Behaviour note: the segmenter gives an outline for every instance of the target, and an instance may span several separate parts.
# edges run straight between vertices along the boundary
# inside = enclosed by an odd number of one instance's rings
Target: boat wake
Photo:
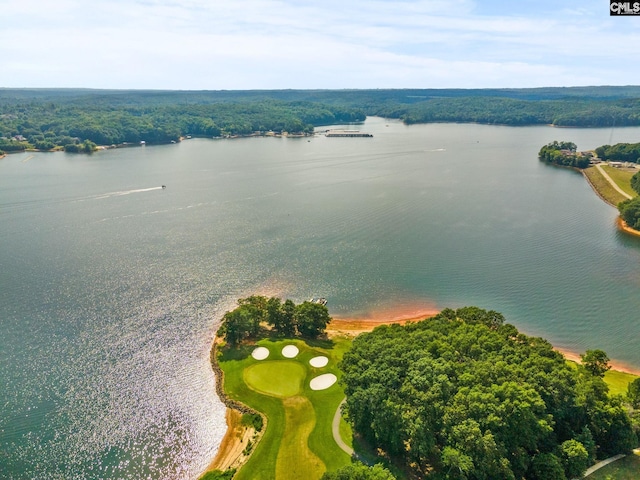
[[[117,191],[99,195],[92,197],[92,198],[97,200],[99,199],[103,199],[112,197],[121,196],[137,193],[147,192],[157,190],[163,190],[163,185],[158,187],[154,187],[141,189],[137,189],[122,191]]]

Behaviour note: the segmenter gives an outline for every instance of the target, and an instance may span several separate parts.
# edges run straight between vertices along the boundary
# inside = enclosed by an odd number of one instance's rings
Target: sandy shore
[[[244,450],[250,440],[252,440],[256,432],[253,428],[242,425],[241,421],[242,413],[230,408],[226,408],[226,416],[227,430],[221,442],[216,456],[205,472],[216,470],[224,471],[230,468],[236,468],[242,465],[249,456],[244,454]]]
[[[361,333],[368,332],[381,325],[399,324],[403,325],[409,322],[413,322],[423,320],[431,317],[437,314],[439,310],[419,308],[415,309],[409,308],[405,308],[401,310],[377,312],[361,316],[347,317],[333,317],[326,330],[329,336],[341,334],[351,336],[356,336]]]
[[[640,368],[632,366],[616,360],[611,360],[609,364],[613,370],[640,376]],[[580,354],[575,352],[564,349],[554,347],[554,350],[558,351],[564,355],[566,359],[577,362],[577,363],[581,363]]]
[[[339,335],[357,336],[358,334],[370,331],[380,325],[398,324],[403,325],[409,322],[420,321],[435,315],[439,312],[431,309],[418,312],[411,312],[403,311],[384,315],[376,314],[362,318],[358,317],[352,318],[348,318],[334,317],[327,328],[327,332],[328,336]],[[640,375],[640,368],[628,365],[618,361],[614,360],[609,362],[613,370],[629,373],[636,375]],[[561,353],[569,360],[581,363],[580,353],[561,348],[554,347],[555,350]]]

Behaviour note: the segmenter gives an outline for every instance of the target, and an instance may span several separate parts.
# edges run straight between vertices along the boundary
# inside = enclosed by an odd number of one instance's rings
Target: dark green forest
[[[599,351],[588,351],[582,366],[569,364],[546,340],[522,335],[497,312],[466,306],[457,310],[446,309],[432,319],[403,326],[383,326],[357,337],[341,362],[342,382],[347,396],[346,413],[354,432],[412,477],[440,479],[562,479],[579,477],[595,460],[626,452],[637,445],[637,437],[628,412],[630,407],[622,397],[610,396],[601,375],[608,367],[606,353]]]
[[[238,307],[231,311],[225,313],[222,324],[217,333],[226,340],[226,343],[233,348],[246,339],[256,339],[266,334],[261,325],[264,321],[269,327],[271,332],[282,337],[292,337],[298,335],[305,338],[313,339],[323,334],[331,320],[326,305],[317,302],[307,301],[297,304],[287,298],[283,303],[280,298],[254,295],[249,297],[238,300]]]
[[[640,196],[637,196],[632,199],[621,202],[618,207],[619,208],[620,216],[625,222],[628,226],[636,230],[640,231]]]
[[[595,149],[596,153],[600,159],[607,161],[616,161],[636,163],[640,163],[640,143],[619,143],[612,146],[608,145],[601,146]]]
[[[620,216],[628,226],[636,230],[640,231],[640,172],[636,172],[632,177],[630,182],[631,186],[639,195],[632,199],[626,200],[622,202],[618,205]]]
[[[640,171],[633,175],[630,181],[631,186],[634,190],[636,192],[640,195]]]
[[[363,121],[368,116],[379,116],[401,120],[406,123],[451,122],[468,122],[511,125],[534,125],[543,124],[590,127],[640,125],[640,87],[586,87],[519,89],[407,89],[385,90],[285,90],[263,91],[195,91],[94,90],[86,89],[0,89],[0,149],[9,152],[35,148],[40,150],[63,149],[82,152],[91,151],[96,145],[133,144],[144,142],[148,144],[168,143],[189,135],[211,137],[246,135],[258,132],[311,133],[316,126]]]

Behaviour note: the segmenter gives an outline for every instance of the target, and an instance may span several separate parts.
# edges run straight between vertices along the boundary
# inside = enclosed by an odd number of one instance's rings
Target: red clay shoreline
[[[618,220],[618,225],[619,229],[631,235],[635,236],[640,237],[640,231],[634,229],[628,226],[626,222],[620,217],[618,217],[617,222]]]

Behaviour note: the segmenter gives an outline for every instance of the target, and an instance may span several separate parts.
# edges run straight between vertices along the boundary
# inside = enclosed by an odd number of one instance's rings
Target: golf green
[[[243,378],[246,384],[251,388],[261,393],[272,396],[284,398],[296,395],[301,391],[302,385],[306,375],[306,370],[304,366],[296,361],[281,360],[264,362],[252,365],[246,368],[243,373]]]

